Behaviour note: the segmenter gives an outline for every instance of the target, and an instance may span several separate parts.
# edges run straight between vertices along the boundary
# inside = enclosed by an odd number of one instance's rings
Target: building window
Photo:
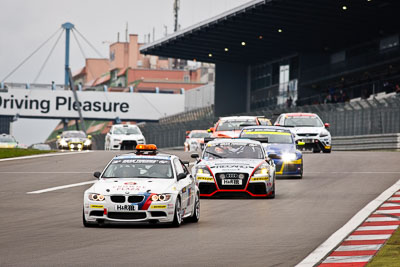
[[[115,50],[114,50],[110,52],[110,61],[114,61],[115,59]]]
[[[346,51],[343,50],[343,51],[338,52],[331,55],[331,64],[335,64],[337,63],[344,62],[346,59]]]
[[[391,36],[384,38],[380,40],[380,49],[381,51],[397,47],[399,46],[399,35],[394,35],[392,36]]]

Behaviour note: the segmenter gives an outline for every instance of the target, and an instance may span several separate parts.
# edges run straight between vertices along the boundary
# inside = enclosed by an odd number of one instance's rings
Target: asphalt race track
[[[278,179],[277,185],[277,199],[201,199],[201,218],[198,224],[185,224],[176,229],[158,225],[108,226],[101,228],[83,228],[82,223],[83,192],[89,184],[37,194],[27,194],[27,192],[94,180],[92,173],[102,169],[116,152],[97,151],[89,153],[0,162],[0,266],[278,266],[293,266],[297,264],[368,203],[393,184],[400,178],[400,152],[334,152],[330,154],[304,154],[304,176],[302,180],[292,179]],[[170,151],[188,160],[190,154],[180,151]]]

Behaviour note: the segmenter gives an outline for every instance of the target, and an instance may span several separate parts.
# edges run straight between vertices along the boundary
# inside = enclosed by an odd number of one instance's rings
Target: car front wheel
[[[200,201],[199,196],[200,195],[196,194],[194,206],[193,210],[193,214],[188,219],[188,221],[195,223],[197,223],[199,221],[200,217]]]
[[[181,207],[181,203],[179,198],[177,198],[175,205],[174,221],[173,219],[172,225],[175,227],[179,227],[182,223],[182,216]]]

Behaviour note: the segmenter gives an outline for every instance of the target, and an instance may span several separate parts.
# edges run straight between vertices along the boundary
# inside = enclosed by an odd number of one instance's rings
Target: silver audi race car
[[[138,145],[136,154],[126,154],[114,157],[107,165],[103,171],[93,173],[99,180],[84,193],[83,206],[83,225],[87,227],[99,225],[106,223],[148,222],[153,223],[169,223],[178,228],[184,219],[196,223],[200,217],[200,211],[199,190],[195,180],[190,174],[186,167],[177,156],[166,154],[158,154],[155,145]]]
[[[268,159],[262,144],[258,141],[246,139],[216,139],[207,143],[201,157],[197,153],[192,154],[192,158],[196,158],[197,162],[193,167],[192,172],[199,183],[200,196],[205,197],[210,197],[222,195],[243,195],[254,197],[275,198],[275,166],[272,160]]]
[[[69,131],[64,131],[61,135],[57,136],[56,146],[58,149],[65,150],[63,149],[70,150],[76,150],[80,151],[83,150],[91,150],[92,148],[92,139],[91,135],[87,135],[82,131],[77,131],[71,130]]]

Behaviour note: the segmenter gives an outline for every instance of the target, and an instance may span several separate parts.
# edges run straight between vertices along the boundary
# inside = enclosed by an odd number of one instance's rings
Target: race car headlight
[[[294,153],[286,153],[282,155],[282,159],[284,162],[288,162],[296,160],[296,154]]]
[[[87,146],[91,145],[92,141],[88,139],[86,141],[85,139],[84,145]]]
[[[323,130],[320,134],[319,136],[321,137],[325,137],[329,135],[329,132],[325,130]]]
[[[89,196],[88,196],[90,200],[95,201],[104,201],[105,199],[104,195],[100,194],[94,193],[93,194],[89,194]]]
[[[169,201],[171,199],[171,195],[169,194],[155,194],[157,195],[153,195],[151,198],[151,200],[156,202],[159,201]]]
[[[207,176],[211,176],[211,174],[207,167],[203,166],[202,167],[198,167],[196,171],[196,176],[203,176],[201,177]]]
[[[60,141],[60,145],[63,146],[67,146],[68,144],[65,139],[61,139]]]
[[[260,165],[256,170],[253,175],[253,177],[256,176],[268,176],[269,172],[269,167],[267,163],[264,163]]]

